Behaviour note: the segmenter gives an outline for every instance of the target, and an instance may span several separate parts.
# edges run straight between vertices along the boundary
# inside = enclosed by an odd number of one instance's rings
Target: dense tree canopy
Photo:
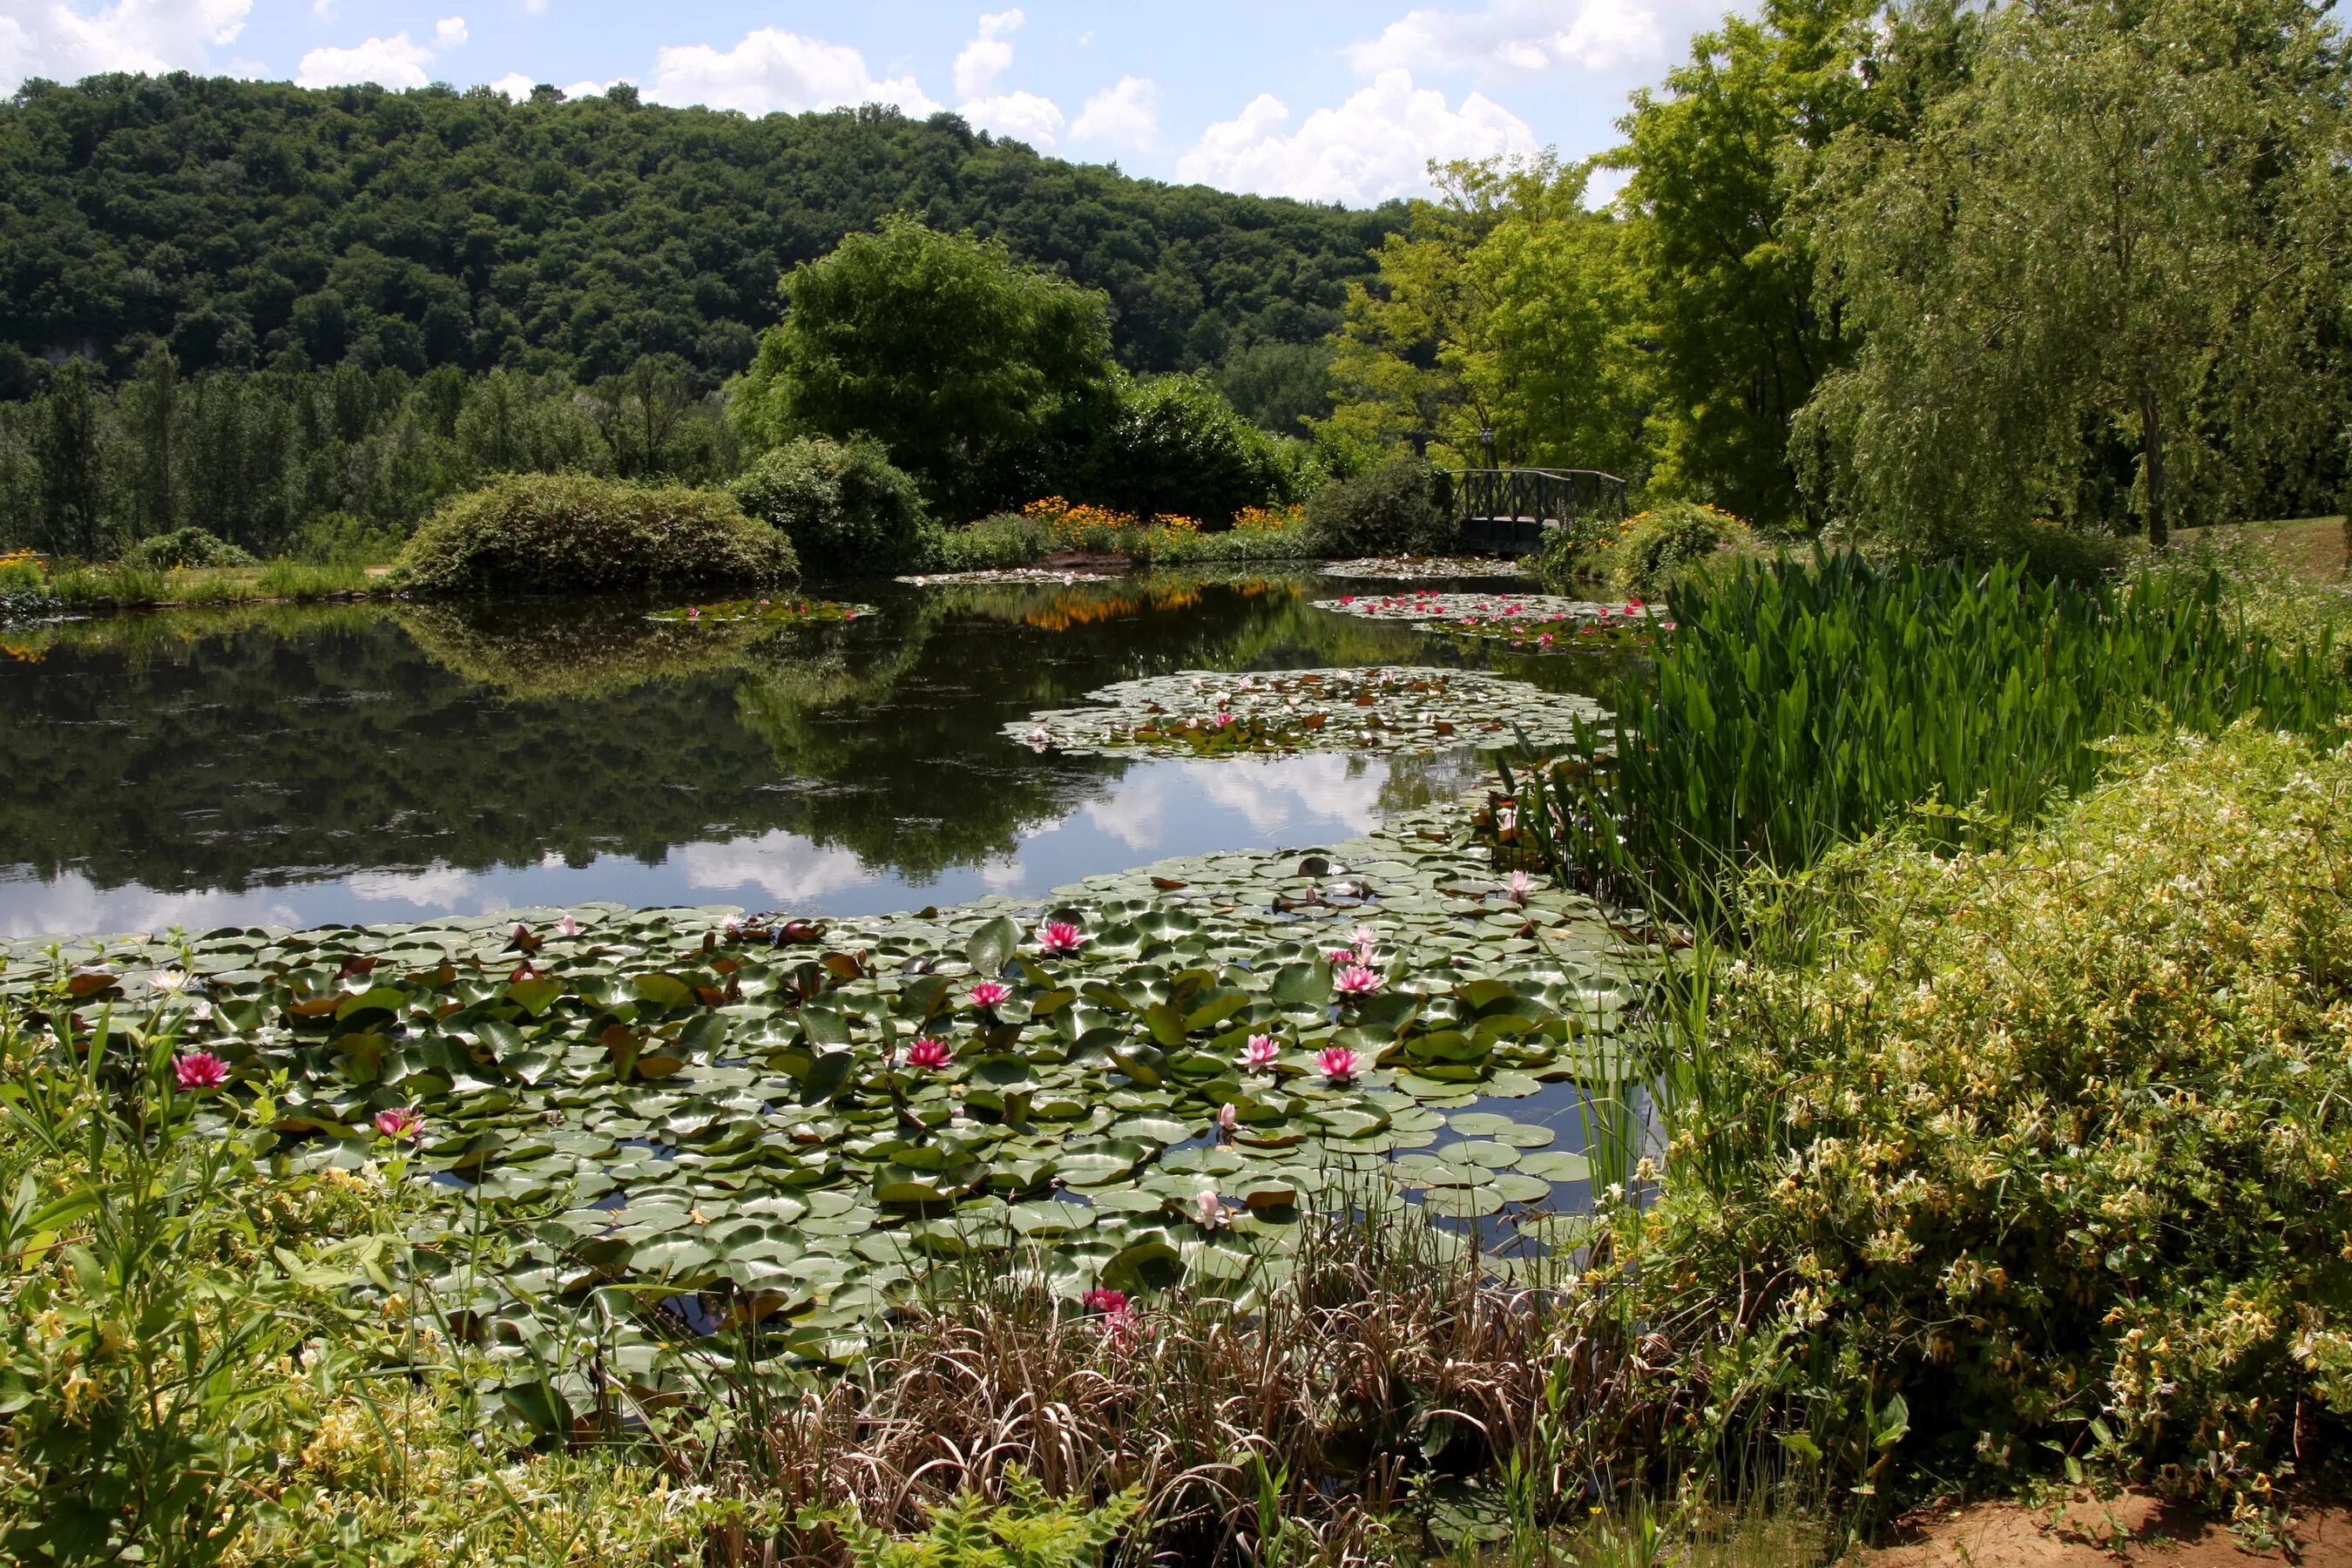
[[[2157,545],[2185,502],[2198,521],[2323,508],[2338,499],[2351,388],[2343,371],[2352,227],[2347,171],[2352,145],[2343,43],[2319,6],[2294,0],[2047,0],[1993,12],[1966,83],[1937,99],[1921,123],[1896,136],[1857,125],[1823,159],[1813,198],[1822,294],[1840,302],[1862,334],[1854,363],[1825,380],[1807,422],[1823,436],[1815,482],[1853,522],[1941,552],[2047,517],[2137,515]]]
[[[924,486],[928,500],[945,516],[966,518],[1036,494],[1065,447],[1076,449],[1108,414],[1111,396],[1108,299],[1098,293],[1022,266],[1004,244],[938,232],[912,218],[890,217],[875,233],[851,236],[830,256],[793,269],[780,285],[790,307],[782,322],[765,335],[732,410],[750,447],[763,450],[793,432],[875,438]]]
[[[1344,290],[1402,209],[1361,213],[1131,179],[1110,168],[1070,164],[977,132],[953,114],[918,121],[884,109],[762,118],[640,103],[630,88],[572,102],[549,89],[519,104],[491,90],[328,89],[176,75],[94,77],[75,87],[28,81],[0,112],[0,396],[22,395],[39,361],[80,353],[123,378],[158,342],[169,343],[184,374],[257,366],[560,371],[589,383],[657,353],[677,356],[706,389],[750,363],[758,331],[777,320],[777,277],[895,212],[1005,241],[1019,258],[1109,295],[1113,342],[1122,364],[1138,371],[1198,368],[1264,342],[1313,342],[1335,327]]]

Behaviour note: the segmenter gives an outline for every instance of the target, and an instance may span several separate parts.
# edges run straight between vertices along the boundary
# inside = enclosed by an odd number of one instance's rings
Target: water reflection
[[[0,686],[0,931],[9,934],[368,920],[587,901],[785,905],[852,913],[1045,888],[1167,855],[1344,837],[1466,779],[1471,764],[1320,756],[1215,763],[1039,756],[1004,741],[997,726],[1110,682],[1171,670],[1475,660],[1407,627],[1313,611],[1328,584],[1265,575],[1221,582],[1160,574],[1075,586],[864,591],[884,613],[852,624],[783,629],[658,626],[635,603],[338,606],[124,617],[12,630]],[[1605,673],[1582,660],[1503,658],[1496,668],[1556,687],[1591,689]]]

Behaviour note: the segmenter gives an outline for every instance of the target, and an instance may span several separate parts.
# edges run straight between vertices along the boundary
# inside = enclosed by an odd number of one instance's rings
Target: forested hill
[[[631,89],[570,102],[550,89],[513,105],[490,90],[325,89],[180,75],[95,77],[73,87],[30,81],[0,108],[0,396],[22,395],[37,357],[81,352],[118,376],[160,339],[185,369],[337,364],[560,370],[588,380],[655,353],[680,355],[707,384],[749,363],[757,331],[774,321],[778,275],[893,211],[1003,238],[1020,255],[1111,295],[1118,357],[1138,371],[1197,366],[1249,342],[1314,341],[1337,326],[1345,280],[1372,272],[1369,253],[1403,217],[1402,207],[1357,212],[1131,179],[1108,167],[1070,164],[973,132],[953,114],[917,121],[887,109],[763,118],[641,103]]]

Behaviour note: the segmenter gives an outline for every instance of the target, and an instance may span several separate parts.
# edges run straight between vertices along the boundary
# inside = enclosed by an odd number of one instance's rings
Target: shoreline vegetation
[[[2324,1457],[2352,1435],[2352,1337],[2335,1258],[2352,1134],[2323,1107],[2352,1090],[2352,733],[2303,708],[2299,737],[2213,702],[2115,742],[2089,775],[2054,753],[2016,815],[1882,813],[1780,867],[1750,852],[1714,871],[1728,920],[1684,929],[1567,891],[1573,858],[1515,877],[1547,802],[1502,793],[1399,818],[1363,842],[1161,861],[1032,900],[846,920],[607,908],[8,951],[0,1017],[0,1238],[14,1255],[0,1373],[16,1409],[0,1473],[16,1547],[122,1531],[176,1561],[341,1563],[339,1539],[425,1541],[415,1561],[889,1564],[983,1531],[1199,1562],[1570,1563],[1600,1552],[1735,1552],[1795,1568],[1870,1538],[1916,1500],[2151,1489],[2264,1543],[2343,1479]],[[1754,594],[1752,563],[1675,589],[1677,639],[1729,637],[1709,598]],[[2270,693],[2345,677],[2254,646]],[[2041,589],[2041,613],[2123,616],[2116,597]],[[1746,636],[1806,637],[1788,616]],[[215,1456],[166,1476],[161,1453]]]

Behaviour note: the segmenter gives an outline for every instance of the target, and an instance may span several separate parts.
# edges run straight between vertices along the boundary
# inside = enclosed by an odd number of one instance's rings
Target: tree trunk
[[[2159,400],[2151,379],[2144,379],[2140,398],[2143,431],[2144,480],[2147,536],[2151,547],[2160,551],[2168,545],[2169,531],[2164,495],[2165,469]]]

